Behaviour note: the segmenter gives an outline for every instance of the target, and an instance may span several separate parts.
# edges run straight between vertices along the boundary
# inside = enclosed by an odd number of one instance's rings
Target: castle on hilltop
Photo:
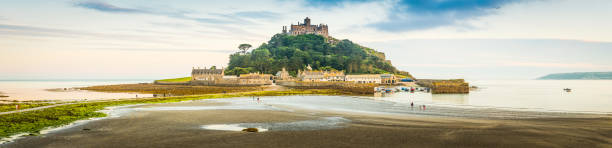
[[[289,30],[287,30],[287,26],[283,26],[282,33],[293,35],[310,34],[314,34],[321,35],[327,38],[328,36],[328,26],[324,24],[315,25],[311,25],[311,23],[310,18],[306,17],[304,20],[304,22],[302,25],[299,21],[297,25],[295,25],[291,24],[291,29]]]

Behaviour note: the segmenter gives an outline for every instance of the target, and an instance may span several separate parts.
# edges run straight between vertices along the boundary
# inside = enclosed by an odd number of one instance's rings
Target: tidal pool
[[[342,117],[323,117],[316,120],[309,120],[289,122],[265,123],[246,123],[224,124],[219,124],[203,125],[202,129],[213,130],[239,131],[241,131],[246,128],[258,128],[259,132],[268,131],[287,131],[310,130],[318,130],[329,129],[342,128],[344,123],[350,122],[350,120]]]

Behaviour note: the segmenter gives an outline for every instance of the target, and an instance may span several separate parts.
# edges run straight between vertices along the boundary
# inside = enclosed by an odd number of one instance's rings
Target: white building
[[[377,74],[365,74],[363,75],[346,75],[345,77],[345,81],[351,81],[357,83],[371,83],[380,84],[381,82],[381,76]]]

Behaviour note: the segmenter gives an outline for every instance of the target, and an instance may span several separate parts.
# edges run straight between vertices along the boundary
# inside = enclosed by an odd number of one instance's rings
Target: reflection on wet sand
[[[334,96],[279,96],[277,97],[261,97],[261,101],[256,101],[250,98],[215,99],[162,104],[150,104],[111,108],[107,112],[110,116],[104,119],[79,124],[50,132],[43,136],[28,136],[0,146],[13,147],[43,147],[47,146],[62,147],[181,147],[291,147],[299,146],[316,147],[447,147],[451,145],[455,147],[541,147],[556,146],[579,147],[609,147],[610,138],[602,135],[612,132],[610,117],[605,115],[505,111],[494,109],[472,109],[447,107],[428,105],[427,110],[413,110],[401,104],[360,97]],[[243,132],[244,128],[258,128],[262,133],[253,133]],[[545,140],[533,143],[534,136]]]
[[[441,103],[460,104],[468,104],[469,102],[469,95],[467,94],[433,94],[431,95],[432,101]]]

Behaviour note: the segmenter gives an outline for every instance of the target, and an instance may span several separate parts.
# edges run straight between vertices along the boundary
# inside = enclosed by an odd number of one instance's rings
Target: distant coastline
[[[560,73],[550,74],[542,77],[536,78],[539,80],[612,80],[612,72],[576,72],[572,73]]]

